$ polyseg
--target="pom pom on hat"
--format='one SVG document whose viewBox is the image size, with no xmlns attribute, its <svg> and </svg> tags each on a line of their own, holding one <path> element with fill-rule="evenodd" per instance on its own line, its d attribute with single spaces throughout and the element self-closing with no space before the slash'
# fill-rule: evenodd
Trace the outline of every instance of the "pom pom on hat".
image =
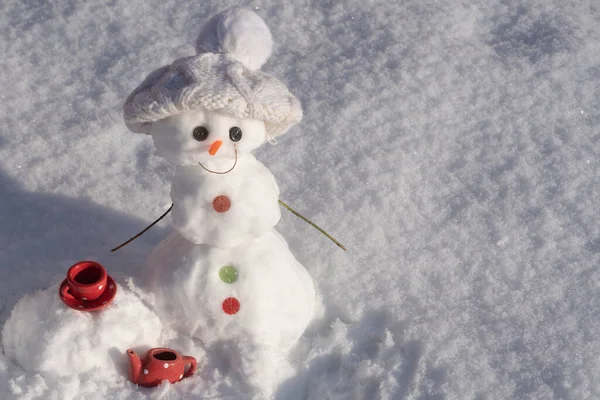
<svg viewBox="0 0 600 400">
<path fill-rule="evenodd" d="M 250 70 L 258 70 L 267 60 L 271 54 L 273 43 L 272 34 L 263 19 L 252 11 L 237 7 L 226 10 L 216 15 L 208 21 L 201 31 L 196 42 L 196 50 L 199 54 L 204 53 L 223 53 L 227 54 Z"/>
</svg>

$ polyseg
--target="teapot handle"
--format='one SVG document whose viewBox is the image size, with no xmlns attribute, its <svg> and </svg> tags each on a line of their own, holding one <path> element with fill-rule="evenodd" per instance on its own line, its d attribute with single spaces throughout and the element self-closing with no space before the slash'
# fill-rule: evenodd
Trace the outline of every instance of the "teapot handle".
<svg viewBox="0 0 600 400">
<path fill-rule="evenodd" d="M 195 358 L 190 356 L 184 356 L 182 357 L 184 365 L 186 364 L 190 364 L 189 368 L 182 379 L 190 376 L 193 375 L 196 370 L 197 366 L 197 362 Z"/>
</svg>

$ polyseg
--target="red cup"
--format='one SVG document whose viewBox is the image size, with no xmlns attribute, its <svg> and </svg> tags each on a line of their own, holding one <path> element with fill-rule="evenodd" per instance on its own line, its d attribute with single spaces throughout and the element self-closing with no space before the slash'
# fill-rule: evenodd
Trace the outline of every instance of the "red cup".
<svg viewBox="0 0 600 400">
<path fill-rule="evenodd" d="M 82 261 L 71 266 L 67 273 L 67 285 L 64 286 L 61 293 L 63 297 L 69 298 L 69 297 L 81 300 L 92 301 L 97 299 L 103 294 L 107 284 L 107 275 L 106 271 L 102 265 L 93 261 Z"/>
</svg>

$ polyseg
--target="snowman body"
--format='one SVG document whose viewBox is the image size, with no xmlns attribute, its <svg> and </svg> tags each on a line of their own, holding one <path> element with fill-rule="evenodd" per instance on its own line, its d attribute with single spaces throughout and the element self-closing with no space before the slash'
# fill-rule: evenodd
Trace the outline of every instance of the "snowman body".
<svg viewBox="0 0 600 400">
<path fill-rule="evenodd" d="M 250 154 L 245 154 L 236 161 L 226 158 L 202 162 L 204 166 L 212 170 L 228 170 L 234 162 L 236 167 L 226 174 L 208 172 L 198 165 L 177 166 L 171 192 L 173 203 L 173 232 L 154 249 L 147 261 L 144 287 L 154 311 L 165 325 L 182 335 L 194 337 L 201 342 L 207 353 L 227 362 L 232 372 L 250 386 L 268 394 L 275 387 L 284 368 L 287 352 L 303 333 L 313 316 L 315 305 L 315 291 L 313 281 L 306 270 L 291 253 L 285 240 L 274 227 L 280 218 L 278 199 L 279 190 L 270 171 Z M 220 207 L 214 199 L 227 197 L 228 207 Z"/>
<path fill-rule="evenodd" d="M 200 339 L 206 344 L 223 340 L 247 341 L 286 350 L 295 342 L 305 329 L 313 314 L 315 294 L 313 282 L 306 270 L 291 253 L 285 240 L 274 228 L 280 217 L 278 201 L 279 191 L 274 178 L 267 168 L 250 154 L 240 156 L 234 169 L 223 175 L 208 172 L 199 166 L 178 166 L 172 186 L 174 232 L 156 247 L 149 257 L 146 272 L 146 289 L 151 295 L 155 310 L 162 320 L 176 330 Z M 218 162 L 202 163 L 211 168 L 225 168 L 235 162 L 229 158 Z M 215 210 L 215 199 L 226 196 L 230 204 L 227 210 Z"/>
</svg>

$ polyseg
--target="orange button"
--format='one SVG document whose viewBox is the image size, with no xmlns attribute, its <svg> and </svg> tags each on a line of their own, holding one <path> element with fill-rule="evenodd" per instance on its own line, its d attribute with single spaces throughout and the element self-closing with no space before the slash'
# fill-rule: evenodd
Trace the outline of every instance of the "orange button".
<svg viewBox="0 0 600 400">
<path fill-rule="evenodd" d="M 220 195 L 216 197 L 215 198 L 212 203 L 214 210 L 220 213 L 223 213 L 229 210 L 231 206 L 231 201 L 227 196 L 223 195 Z"/>
</svg>

